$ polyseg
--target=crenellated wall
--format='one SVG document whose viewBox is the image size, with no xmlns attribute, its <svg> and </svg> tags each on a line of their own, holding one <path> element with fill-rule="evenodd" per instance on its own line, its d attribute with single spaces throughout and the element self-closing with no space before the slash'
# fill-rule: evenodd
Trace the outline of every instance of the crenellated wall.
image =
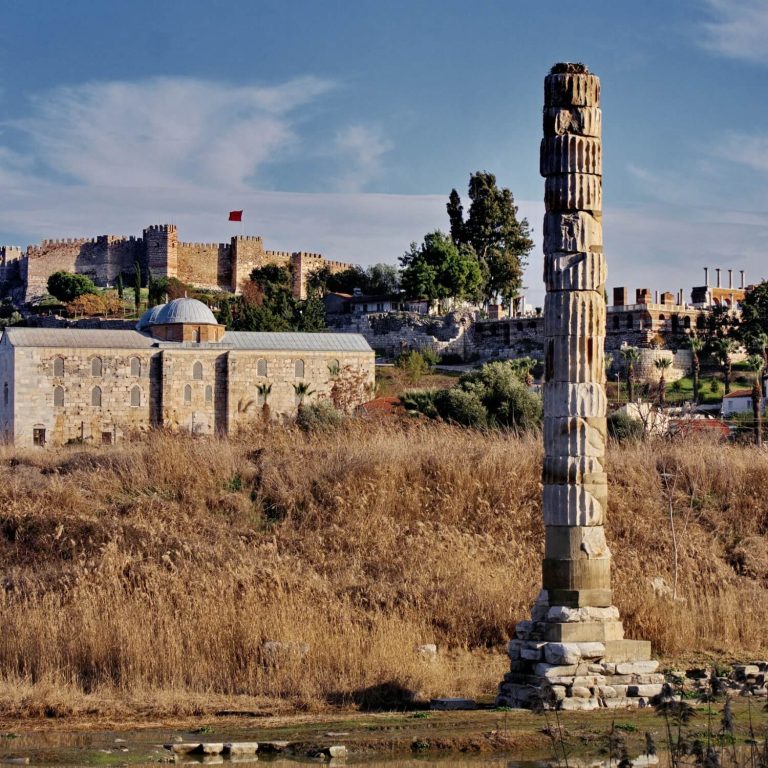
<svg viewBox="0 0 768 768">
<path fill-rule="evenodd" d="M 59 270 L 88 275 L 99 287 L 113 285 L 119 274 L 132 275 L 136 261 L 140 266 L 144 279 L 150 274 L 154 277 L 175 277 L 195 287 L 232 292 L 239 292 L 253 270 L 269 263 L 292 268 L 292 291 L 297 298 L 306 298 L 306 280 L 310 273 L 324 266 L 335 272 L 351 268 L 351 264 L 327 260 L 318 253 L 265 250 L 260 236 L 235 236 L 227 243 L 179 242 L 176 225 L 160 224 L 146 227 L 141 238 L 110 235 L 86 238 L 50 239 L 29 247 L 25 256 L 17 247 L 0 246 L 0 289 L 6 290 L 8 284 L 20 288 L 27 303 L 46 295 L 48 277 Z"/>
</svg>

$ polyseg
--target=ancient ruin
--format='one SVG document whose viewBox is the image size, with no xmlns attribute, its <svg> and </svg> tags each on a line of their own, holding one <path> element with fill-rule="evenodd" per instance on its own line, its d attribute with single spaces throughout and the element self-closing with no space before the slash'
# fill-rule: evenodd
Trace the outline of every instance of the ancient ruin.
<svg viewBox="0 0 768 768">
<path fill-rule="evenodd" d="M 647 641 L 625 639 L 619 611 L 613 604 L 610 575 L 611 556 L 604 532 L 607 501 L 607 480 L 605 471 L 606 411 L 604 345 L 606 330 L 605 282 L 606 268 L 602 238 L 602 167 L 600 81 L 582 65 L 557 64 L 545 79 L 544 136 L 541 146 L 541 172 L 545 179 L 544 249 L 546 368 L 544 391 L 544 423 L 543 512 L 546 531 L 542 589 L 532 611 L 531 620 L 519 622 L 509 646 L 511 669 L 499 687 L 498 704 L 529 707 L 535 702 L 564 709 L 588 709 L 638 706 L 661 692 L 663 682 Z"/>
</svg>

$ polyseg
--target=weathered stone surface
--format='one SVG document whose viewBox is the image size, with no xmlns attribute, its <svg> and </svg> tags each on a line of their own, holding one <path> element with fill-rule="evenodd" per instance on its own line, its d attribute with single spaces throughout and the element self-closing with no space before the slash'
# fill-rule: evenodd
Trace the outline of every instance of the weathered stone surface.
<svg viewBox="0 0 768 768">
<path fill-rule="evenodd" d="M 565 711 L 579 710 L 586 711 L 594 710 L 599 708 L 599 701 L 595 698 L 566 698 L 559 702 L 561 709 Z"/>
<path fill-rule="evenodd" d="M 546 663 L 539 663 L 535 665 L 533 672 L 536 676 L 551 680 L 572 677 L 577 673 L 577 664 L 565 665 L 554 665 Z"/>
<path fill-rule="evenodd" d="M 600 82 L 597 76 L 590 74 L 576 74 L 565 73 L 561 74 L 550 74 L 545 78 L 544 91 L 544 101 L 545 107 L 562 107 L 577 106 L 598 107 L 600 102 Z"/>
<path fill-rule="evenodd" d="M 600 526 L 579 527 L 569 526 L 547 526 L 545 530 L 545 558 L 571 560 L 583 557 L 589 559 L 595 558 L 610 557 L 610 552 L 605 537 L 604 527 Z M 547 615 L 547 620 L 570 621 L 588 620 L 586 613 L 589 609 L 574 609 L 561 606 L 550 606 Z M 556 612 L 561 618 L 552 618 Z M 600 608 L 595 610 L 608 610 Z M 545 474 L 545 483 L 547 478 Z"/>
<path fill-rule="evenodd" d="M 541 175 L 547 177 L 560 174 L 590 174 L 598 176 L 602 176 L 602 160 L 601 139 L 595 138 L 566 134 L 561 136 L 543 138 L 540 147 L 540 169 Z M 572 205 L 565 209 L 579 209 L 590 210 L 592 206 L 580 205 Z M 600 206 L 595 209 L 600 211 Z"/>
<path fill-rule="evenodd" d="M 603 457 L 607 432 L 606 418 L 602 417 L 572 417 L 568 418 L 544 416 L 543 428 L 546 454 L 553 456 L 576 456 Z M 567 522 L 545 521 L 547 525 L 579 525 L 577 521 Z"/>
<path fill-rule="evenodd" d="M 550 641 L 567 643 L 590 642 L 606 643 L 606 641 L 623 639 L 623 627 L 621 621 L 608 621 L 604 622 L 587 622 L 556 624 L 548 624 L 545 633 L 545 638 Z"/>
<path fill-rule="evenodd" d="M 577 349 L 588 349 L 589 340 L 593 341 L 595 353 L 604 351 L 602 344 L 605 334 L 606 313 L 604 299 L 601 293 L 590 291 L 552 291 L 545 296 L 544 317 L 544 328 L 547 338 L 558 337 L 572 337 Z M 574 378 L 573 383 L 579 381 Z"/>
<path fill-rule="evenodd" d="M 547 340 L 546 353 L 546 381 L 558 383 L 573 382 L 602 384 L 605 379 L 605 364 L 604 357 L 598 353 L 603 347 L 604 337 L 600 336 L 581 339 L 571 336 L 555 336 Z"/>
<path fill-rule="evenodd" d="M 543 492 L 545 526 L 604 526 L 607 495 L 607 488 L 605 484 L 591 484 L 589 485 L 545 485 Z M 607 585 L 595 585 L 553 582 L 545 583 L 546 589 L 578 589 L 607 588 Z"/>
<path fill-rule="evenodd" d="M 616 698 L 618 695 L 617 689 L 612 686 L 608 685 L 601 685 L 598 689 L 599 695 L 604 698 Z"/>
<path fill-rule="evenodd" d="M 603 295 L 607 274 L 603 253 L 579 253 L 557 252 L 545 255 L 544 262 L 544 281 L 549 291 L 571 291 L 575 290 L 596 291 Z"/>
<path fill-rule="evenodd" d="M 564 623 L 565 622 L 594 621 L 608 621 L 619 620 L 620 617 L 618 609 L 614 606 L 606 607 L 594 607 L 572 608 L 564 606 L 552 606 L 549 610 L 547 616 L 548 621 Z M 600 643 L 601 657 L 605 652 L 605 646 Z M 591 529 L 576 529 L 579 530 L 593 530 Z"/>
<path fill-rule="evenodd" d="M 550 254 L 560 252 L 603 252 L 602 225 L 596 216 L 585 211 L 576 211 L 566 213 L 558 212 L 549 212 L 545 214 L 543 229 L 543 244 L 544 252 Z"/>
<path fill-rule="evenodd" d="M 640 696 L 641 697 L 651 698 L 660 695 L 664 686 L 660 684 L 652 685 L 632 685 L 628 686 L 628 695 L 632 697 Z"/>
<path fill-rule="evenodd" d="M 600 607 L 610 607 L 613 603 L 613 594 L 611 589 L 583 589 L 581 590 L 550 590 L 550 597 L 552 601 L 558 605 L 576 608 L 589 606 Z"/>
<path fill-rule="evenodd" d="M 431 699 L 430 708 L 433 710 L 470 710 L 478 708 L 476 700 L 454 697 L 448 697 L 444 698 Z"/>
<path fill-rule="evenodd" d="M 602 113 L 599 107 L 552 107 L 543 109 L 543 132 L 545 137 L 558 136 L 567 133 L 585 136 L 600 137 L 602 126 Z"/>
<path fill-rule="evenodd" d="M 588 699 L 592 697 L 592 692 L 590 688 L 578 686 L 574 685 L 571 691 L 571 695 L 576 698 Z"/>
<path fill-rule="evenodd" d="M 651 656 L 651 646 L 650 641 L 627 639 L 620 639 L 606 643 L 606 652 L 605 661 L 610 662 L 618 662 L 643 661 L 650 660 Z"/>
<path fill-rule="evenodd" d="M 616 674 L 622 675 L 637 674 L 648 674 L 655 673 L 659 665 L 658 660 L 647 660 L 639 661 L 619 662 L 616 666 Z"/>
<path fill-rule="evenodd" d="M 551 642 L 544 645 L 544 653 L 547 663 L 556 666 L 565 666 L 578 664 L 581 659 L 581 653 L 578 644 L 555 643 Z"/>
<path fill-rule="evenodd" d="M 544 586 L 550 589 L 610 589 L 610 558 L 569 560 L 551 559 L 545 558 L 542 566 Z"/>
<path fill-rule="evenodd" d="M 599 482 L 605 473 L 603 458 L 592 456 L 545 456 L 543 461 L 542 482 L 563 483 Z M 545 393 L 551 387 L 557 386 L 557 383 L 549 383 L 544 386 Z M 595 413 L 593 414 L 582 414 L 586 417 L 599 417 L 605 414 Z M 568 386 L 594 386 L 590 384 L 586 385 L 565 385 Z"/>
<path fill-rule="evenodd" d="M 258 742 L 252 741 L 250 742 L 238 742 L 226 743 L 223 750 L 224 754 L 237 755 L 256 754 L 259 746 Z"/>
</svg>

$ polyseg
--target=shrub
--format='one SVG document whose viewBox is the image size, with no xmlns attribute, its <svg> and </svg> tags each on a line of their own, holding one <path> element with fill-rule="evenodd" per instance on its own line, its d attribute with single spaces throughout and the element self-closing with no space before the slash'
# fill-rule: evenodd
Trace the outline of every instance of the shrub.
<svg viewBox="0 0 768 768">
<path fill-rule="evenodd" d="M 458 387 L 437 391 L 433 403 L 438 413 L 444 420 L 468 427 L 485 427 L 488 422 L 488 414 L 486 408 L 475 393 L 464 390 Z"/>
<path fill-rule="evenodd" d="M 418 350 L 427 365 L 431 369 L 435 367 L 440 361 L 440 356 L 433 348 L 429 347 L 425 347 Z"/>
<path fill-rule="evenodd" d="M 435 401 L 438 391 L 433 389 L 427 390 L 408 390 L 400 396 L 400 402 L 407 411 L 413 413 L 420 413 L 431 418 L 436 418 L 440 415 L 437 410 Z"/>
<path fill-rule="evenodd" d="M 459 381 L 459 387 L 476 395 L 487 411 L 489 425 L 526 430 L 539 427 L 542 417 L 542 402 L 540 397 L 529 389 L 520 377 L 526 375 L 526 371 L 515 365 L 513 361 L 499 361 L 486 364 L 479 369 L 463 375 Z"/>
<path fill-rule="evenodd" d="M 713 378 L 710 383 L 710 391 L 713 393 L 718 393 L 720 388 L 718 380 Z"/>
<path fill-rule="evenodd" d="M 610 437 L 621 443 L 639 441 L 643 436 L 643 426 L 642 422 L 629 416 L 625 411 L 617 411 L 610 414 L 607 419 L 607 430 Z"/>
<path fill-rule="evenodd" d="M 59 271 L 50 275 L 47 282 L 47 288 L 49 293 L 59 300 L 66 303 L 70 302 L 82 295 L 97 293 L 97 288 L 91 279 L 84 275 L 76 274 L 64 271 Z"/>
<path fill-rule="evenodd" d="M 407 376 L 412 382 L 416 382 L 430 371 L 430 366 L 422 353 L 415 350 L 401 353 L 398 357 L 395 364 L 397 368 L 404 371 Z"/>
<path fill-rule="evenodd" d="M 332 403 L 326 400 L 322 400 L 309 404 L 305 405 L 298 410 L 296 421 L 299 428 L 306 432 L 314 432 L 335 429 L 343 423 L 344 419 L 344 414 L 337 410 Z"/>
</svg>

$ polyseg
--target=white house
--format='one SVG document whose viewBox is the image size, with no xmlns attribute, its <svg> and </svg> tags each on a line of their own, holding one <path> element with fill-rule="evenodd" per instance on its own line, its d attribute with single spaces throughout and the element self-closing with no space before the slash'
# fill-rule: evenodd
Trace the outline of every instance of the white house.
<svg viewBox="0 0 768 768">
<path fill-rule="evenodd" d="M 751 389 L 739 389 L 724 395 L 722 403 L 721 414 L 724 418 L 735 414 L 742 413 L 751 413 L 753 408 L 752 403 L 752 393 Z M 765 398 L 761 398 L 761 411 L 765 410 Z"/>
</svg>

